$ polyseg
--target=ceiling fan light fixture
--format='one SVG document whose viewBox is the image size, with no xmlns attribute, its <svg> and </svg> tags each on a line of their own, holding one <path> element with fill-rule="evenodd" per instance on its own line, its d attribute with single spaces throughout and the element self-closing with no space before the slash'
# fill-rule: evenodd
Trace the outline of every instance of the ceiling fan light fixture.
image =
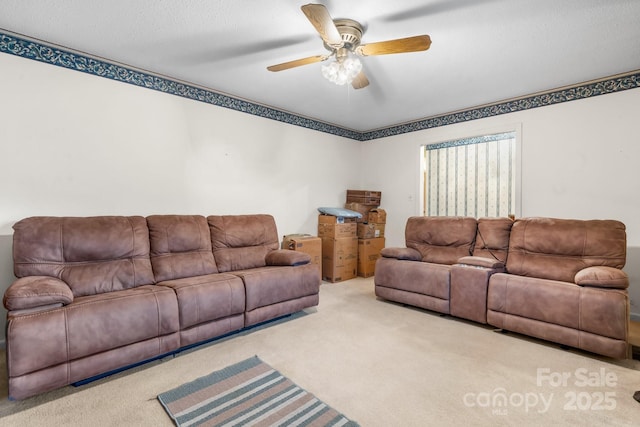
<svg viewBox="0 0 640 427">
<path fill-rule="evenodd" d="M 328 80 L 337 85 L 351 84 L 355 90 L 367 87 L 370 83 L 360 61 L 356 56 L 371 56 L 423 51 L 429 49 L 431 42 L 429 35 L 422 35 L 365 44 L 360 44 L 365 30 L 359 22 L 349 19 L 333 19 L 325 6 L 321 4 L 305 4 L 301 9 L 322 39 L 324 46 L 330 53 L 326 55 L 318 55 L 273 65 L 266 68 L 270 71 L 280 71 L 313 63 L 325 61 L 334 56 L 334 61 L 322 66 L 322 75 Z"/>
<path fill-rule="evenodd" d="M 349 57 L 345 58 L 340 58 L 326 65 L 322 65 L 322 75 L 331 82 L 340 85 L 351 84 L 353 80 L 362 70 L 362 63 L 358 58 Z"/>
</svg>

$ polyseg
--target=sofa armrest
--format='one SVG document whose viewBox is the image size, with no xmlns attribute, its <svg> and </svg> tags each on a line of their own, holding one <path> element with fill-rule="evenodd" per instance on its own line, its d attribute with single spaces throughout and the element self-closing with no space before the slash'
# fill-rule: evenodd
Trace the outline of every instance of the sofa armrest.
<svg viewBox="0 0 640 427">
<path fill-rule="evenodd" d="M 48 276 L 28 276 L 16 280 L 5 292 L 3 302 L 6 309 L 10 311 L 30 309 L 46 306 L 57 305 L 65 305 L 71 303 L 74 299 L 73 293 L 66 283 L 56 278 Z"/>
<path fill-rule="evenodd" d="M 388 247 L 381 250 L 381 256 L 387 258 L 394 258 L 400 260 L 422 261 L 422 257 L 421 253 L 415 249 L 411 248 L 402 248 Z"/>
<path fill-rule="evenodd" d="M 584 286 L 588 286 L 618 289 L 626 289 L 629 285 L 628 275 L 623 271 L 616 268 L 604 266 L 593 266 L 581 270 L 576 273 L 574 280 L 577 285 Z"/>
<path fill-rule="evenodd" d="M 304 265 L 310 263 L 311 259 L 310 255 L 306 253 L 298 251 L 283 249 L 279 249 L 269 252 L 266 256 L 266 265 L 271 266 L 293 266 Z"/>
<path fill-rule="evenodd" d="M 504 269 L 504 262 L 495 259 L 483 257 L 475 256 L 466 256 L 461 258 L 457 262 L 457 264 L 475 267 L 480 267 L 492 269 Z"/>
</svg>

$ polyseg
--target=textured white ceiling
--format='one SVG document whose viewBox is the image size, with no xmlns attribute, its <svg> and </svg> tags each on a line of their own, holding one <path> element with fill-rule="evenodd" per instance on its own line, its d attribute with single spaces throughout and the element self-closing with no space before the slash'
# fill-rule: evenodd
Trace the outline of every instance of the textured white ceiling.
<svg viewBox="0 0 640 427">
<path fill-rule="evenodd" d="M 365 26 L 364 43 L 429 33 L 433 42 L 429 51 L 362 58 L 371 85 L 360 90 L 331 84 L 321 76 L 319 63 L 275 73 L 266 70 L 267 66 L 326 52 L 318 35 L 299 7 L 309 1 L 219 0 L 180 1 L 176 0 L 40 0 L 0 0 L 0 29 L 20 34 L 198 85 L 229 95 L 358 131 L 367 131 L 640 69 L 640 0 L 415 0 L 321 1 L 329 10 L 333 18 L 352 18 Z"/>
</svg>

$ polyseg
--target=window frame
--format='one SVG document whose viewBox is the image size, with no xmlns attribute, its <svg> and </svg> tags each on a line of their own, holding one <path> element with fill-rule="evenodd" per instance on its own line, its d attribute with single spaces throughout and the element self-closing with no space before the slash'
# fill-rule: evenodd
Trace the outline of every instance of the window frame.
<svg viewBox="0 0 640 427">
<path fill-rule="evenodd" d="M 418 215 L 425 216 L 428 214 L 427 209 L 427 190 L 426 185 L 427 179 L 426 175 L 428 171 L 425 154 L 428 146 L 430 149 L 439 148 L 444 148 L 463 145 L 469 145 L 486 142 L 486 140 L 494 137 L 498 135 L 513 133 L 515 137 L 514 151 L 512 154 L 514 158 L 512 177 L 514 181 L 512 193 L 514 210 L 513 214 L 517 217 L 521 217 L 522 213 L 522 137 L 521 124 L 511 126 L 480 130 L 463 135 L 452 135 L 448 138 L 440 138 L 435 141 L 421 143 L 419 149 L 419 163 L 420 167 L 419 184 L 419 193 Z"/>
</svg>

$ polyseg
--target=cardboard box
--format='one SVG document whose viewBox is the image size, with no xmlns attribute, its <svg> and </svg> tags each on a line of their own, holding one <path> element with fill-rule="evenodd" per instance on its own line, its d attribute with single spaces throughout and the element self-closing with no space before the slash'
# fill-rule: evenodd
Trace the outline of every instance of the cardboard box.
<svg viewBox="0 0 640 427">
<path fill-rule="evenodd" d="M 321 238 L 330 238 L 334 239 L 352 237 L 357 237 L 357 224 L 355 221 L 351 222 L 343 222 L 346 220 L 339 217 L 328 215 L 319 215 L 318 220 L 318 236 Z"/>
<path fill-rule="evenodd" d="M 385 228 L 385 224 L 373 223 L 371 222 L 366 224 L 362 223 L 358 223 L 357 234 L 358 239 L 364 239 L 377 238 L 384 237 Z"/>
<path fill-rule="evenodd" d="M 292 234 L 290 235 L 285 235 L 282 244 L 282 249 L 294 250 L 306 253 L 311 256 L 311 263 L 318 266 L 318 273 L 321 277 L 322 261 L 322 242 L 321 238 L 307 234 Z"/>
<path fill-rule="evenodd" d="M 374 233 L 374 237 L 377 238 L 381 237 L 385 237 L 385 224 L 383 223 L 370 223 L 374 225 L 374 229 L 375 229 Z"/>
<path fill-rule="evenodd" d="M 374 208 L 369 211 L 368 216 L 368 222 L 374 223 L 385 224 L 387 215 L 385 210 L 380 208 Z"/>
<path fill-rule="evenodd" d="M 358 239 L 358 254 L 357 275 L 363 277 L 372 277 L 375 273 L 375 265 L 380 256 L 380 252 L 385 246 L 385 238 L 373 238 L 369 239 Z"/>
<path fill-rule="evenodd" d="M 358 239 L 367 239 L 376 237 L 375 234 L 375 229 L 374 224 L 363 223 L 359 223 L 358 226 L 357 231 L 357 235 Z"/>
<path fill-rule="evenodd" d="M 334 224 L 343 224 L 356 223 L 356 218 L 346 218 L 341 216 L 337 216 L 326 214 L 320 214 L 318 220 L 319 223 Z"/>
<path fill-rule="evenodd" d="M 358 237 L 348 237 L 335 239 L 329 238 L 322 238 L 322 279 L 330 282 L 337 282 L 355 278 L 357 273 Z"/>
<path fill-rule="evenodd" d="M 375 208 L 375 206 L 358 203 L 350 203 L 346 203 L 344 208 L 358 212 L 362 214 L 362 218 L 356 220 L 356 222 L 368 222 L 368 216 L 371 209 Z"/>
<path fill-rule="evenodd" d="M 357 190 L 347 190 L 346 203 L 359 203 L 364 204 L 371 205 L 376 207 L 380 205 L 381 201 L 381 191 Z"/>
</svg>

